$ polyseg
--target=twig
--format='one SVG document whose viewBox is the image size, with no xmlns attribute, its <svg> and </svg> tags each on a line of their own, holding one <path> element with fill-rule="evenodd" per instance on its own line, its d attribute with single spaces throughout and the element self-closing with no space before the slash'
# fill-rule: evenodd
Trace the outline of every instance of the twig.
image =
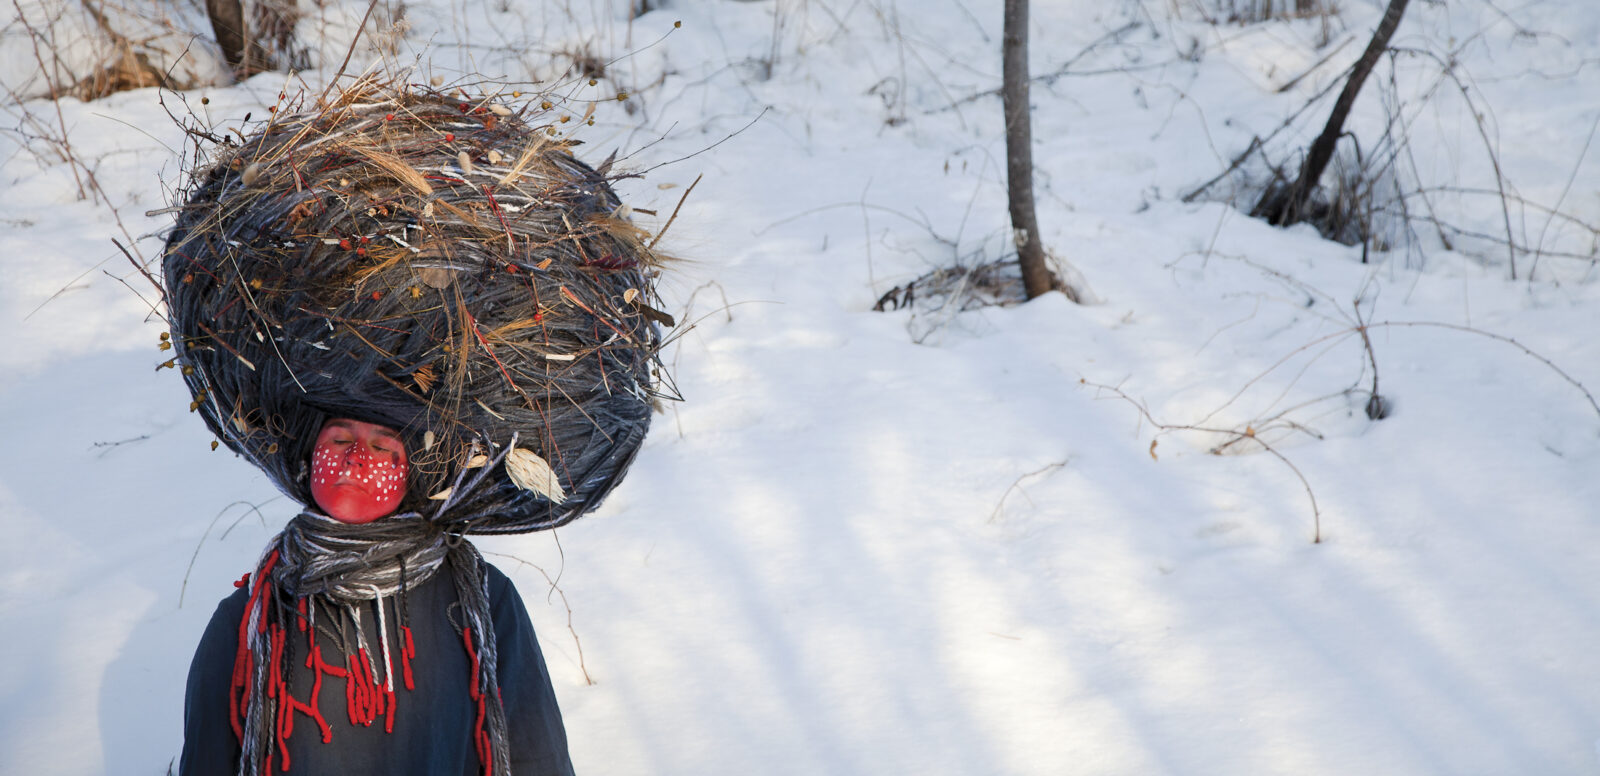
<svg viewBox="0 0 1600 776">
<path fill-rule="evenodd" d="M 1248 427 L 1243 431 L 1187 425 L 1166 424 L 1157 420 L 1146 407 L 1129 396 L 1118 387 L 1089 382 L 1080 377 L 1080 384 L 1109 392 L 1135 407 L 1145 420 L 1163 432 L 1181 430 L 1222 434 L 1232 437 L 1234 442 L 1247 439 L 1255 442 L 1289 468 L 1305 490 L 1311 507 L 1313 519 L 1313 543 L 1321 543 L 1320 522 L 1320 510 L 1311 485 L 1302 472 L 1285 456 L 1256 434 L 1253 428 Z M 1151 446 L 1151 454 L 1154 458 L 1154 439 Z"/>
<path fill-rule="evenodd" d="M 155 317 L 160 319 L 165 322 L 167 318 L 161 311 L 161 307 L 147 299 L 124 278 L 113 274 L 102 269 L 103 274 L 120 283 L 137 297 L 150 308 L 150 313 Z M 150 319 L 147 315 L 146 320 Z"/>
<path fill-rule="evenodd" d="M 348 65 L 354 51 L 379 0 L 371 0 L 340 65 L 336 72 L 330 79 L 318 101 L 319 105 L 327 106 L 327 98 L 338 81 L 344 74 L 345 69 Z"/>
<path fill-rule="evenodd" d="M 1361 338 L 1366 355 L 1373 372 L 1369 399 L 1365 409 L 1368 418 L 1372 420 L 1380 420 L 1387 416 L 1388 412 L 1385 401 L 1379 391 L 1379 371 L 1374 349 L 1366 322 L 1361 320 L 1360 302 L 1358 298 L 1352 305 L 1356 316 L 1360 324 L 1357 328 Z"/>
<path fill-rule="evenodd" d="M 1207 190 L 1212 186 L 1238 169 L 1249 157 L 1255 151 L 1261 147 L 1262 141 L 1259 136 L 1253 136 L 1246 148 L 1232 160 L 1230 164 L 1224 170 L 1181 197 L 1181 201 L 1185 203 L 1191 202 L 1201 193 Z"/>
<path fill-rule="evenodd" d="M 143 266 L 123 244 L 114 238 L 110 239 L 118 249 L 129 261 L 136 271 L 138 271 L 160 293 L 165 301 L 165 293 L 164 288 L 160 280 L 158 279 Z"/>
<path fill-rule="evenodd" d="M 763 117 L 772 108 L 768 106 L 763 108 L 760 113 L 741 128 L 729 134 L 717 142 L 686 155 L 675 159 L 660 163 L 644 170 L 639 175 L 645 175 L 658 168 L 690 159 L 716 147 L 747 130 Z"/>
<path fill-rule="evenodd" d="M 1541 230 L 1535 250 L 1533 263 L 1528 272 L 1528 280 L 1531 285 L 1541 256 L 1545 236 L 1561 205 L 1570 191 L 1594 138 L 1597 128 L 1600 128 L 1600 115 L 1597 115 L 1595 122 L 1591 123 L 1591 128 L 1562 191 L 1555 204 L 1551 209 Z"/>
<path fill-rule="evenodd" d="M 558 578 L 553 578 L 540 566 L 515 555 L 506 553 L 486 552 L 484 554 L 508 558 L 537 570 L 546 580 L 552 592 L 556 594 L 561 600 L 567 616 L 567 627 L 574 641 L 581 673 L 584 677 L 586 685 L 593 686 L 595 682 L 587 670 L 580 639 L 573 624 L 573 610 L 558 582 Z M 559 541 L 556 542 L 559 550 Z"/>
<path fill-rule="evenodd" d="M 1275 91 L 1280 94 L 1288 91 L 1306 77 L 1318 69 L 1327 62 L 1347 45 L 1356 38 L 1348 36 L 1324 56 L 1301 73 L 1279 87 Z"/>
<path fill-rule="evenodd" d="M 103 457 L 113 449 L 122 445 L 141 441 L 145 441 L 150 438 L 150 434 L 144 434 L 139 436 L 121 440 L 108 442 L 97 442 L 93 443 L 92 447 L 97 448 L 103 448 L 103 451 L 96 457 Z"/>
<path fill-rule="evenodd" d="M 1028 79 L 1029 83 L 1038 82 L 1051 87 L 1056 81 L 1067 75 L 1089 75 L 1113 73 L 1130 72 L 1138 68 L 1119 68 L 1110 70 L 1078 73 L 1070 73 L 1070 68 L 1104 43 L 1117 40 L 1143 24 L 1137 21 L 1130 21 L 1122 26 L 1106 33 L 1089 44 L 1051 73 L 1033 76 Z M 948 105 L 924 111 L 925 114 L 939 113 L 948 110 L 959 110 L 959 106 L 985 98 L 999 96 L 1003 90 L 999 87 L 976 92 L 960 99 L 951 101 Z"/>
<path fill-rule="evenodd" d="M 1466 104 L 1485 147 L 1494 172 L 1500 197 L 1508 252 L 1510 279 L 1517 280 L 1515 258 L 1517 248 L 1509 214 L 1509 207 L 1503 172 L 1493 143 L 1484 124 L 1483 114 L 1478 111 L 1469 91 L 1455 71 L 1455 62 L 1453 58 L 1448 62 L 1436 53 L 1423 49 L 1395 49 L 1400 51 L 1431 59 L 1440 66 L 1442 75 L 1455 84 Z"/>
<path fill-rule="evenodd" d="M 232 507 L 242 504 L 246 505 L 260 517 L 264 526 L 266 521 L 258 506 L 250 502 L 241 500 L 233 502 L 223 507 L 211 520 L 195 547 L 182 580 L 177 607 L 181 608 L 183 604 L 188 580 L 203 544 L 218 521 Z"/>
<path fill-rule="evenodd" d="M 1044 474 L 1051 471 L 1062 468 L 1066 465 L 1066 461 L 1059 461 L 1047 465 L 1034 471 L 1023 474 L 1016 478 L 1003 494 L 987 521 L 989 523 L 994 523 L 1001 514 L 1005 503 L 1010 494 L 1018 488 L 1024 479 Z"/>
<path fill-rule="evenodd" d="M 1439 322 L 1397 322 L 1387 321 L 1367 324 L 1366 328 L 1382 327 L 1407 328 L 1418 327 L 1439 328 L 1470 333 L 1503 342 L 1517 348 L 1530 357 L 1544 364 L 1567 382 L 1577 388 L 1583 395 L 1598 417 L 1600 417 L 1600 405 L 1594 396 L 1582 383 L 1560 368 L 1554 362 L 1512 338 L 1468 326 Z"/>
<path fill-rule="evenodd" d="M 693 290 L 685 304 L 685 308 L 683 318 L 687 319 L 691 310 L 695 299 L 699 292 L 712 286 L 716 287 L 722 297 L 723 305 L 722 309 L 726 316 L 727 322 L 731 323 L 733 320 L 731 313 L 731 306 L 727 298 L 725 290 L 721 284 L 714 280 L 710 280 Z"/>
<path fill-rule="evenodd" d="M 53 293 L 53 294 L 38 305 L 21 319 L 25 322 L 41 309 L 62 295 L 70 291 L 88 287 L 75 285 L 110 259 L 106 259 L 86 270 Z"/>
<path fill-rule="evenodd" d="M 666 223 L 646 247 L 647 249 L 653 249 L 675 220 L 678 215 L 679 211 L 689 195 L 702 178 L 703 174 L 697 176 L 691 184 L 686 190 L 675 207 Z"/>
<path fill-rule="evenodd" d="M 1349 73 L 1349 69 L 1334 79 L 1320 91 L 1308 99 L 1302 106 L 1287 117 L 1271 132 L 1264 137 L 1252 137 L 1252 145 L 1262 149 L 1279 134 L 1293 124 L 1299 116 L 1316 104 L 1336 87 L 1341 85 L 1342 79 Z M 1191 202 L 1212 185 L 1223 178 L 1225 174 L 1216 177 L 1181 197 L 1182 202 Z M 1235 161 L 1234 168 L 1248 158 L 1248 150 Z"/>
<path fill-rule="evenodd" d="M 35 31 L 17 0 L 11 0 L 18 15 L 18 19 L 30 35 L 34 57 L 40 68 L 40 77 L 44 79 L 49 87 L 51 100 L 61 129 L 61 143 L 78 189 L 80 199 L 87 198 L 88 194 L 78 173 L 79 163 L 71 148 L 68 130 L 60 107 L 59 96 L 55 83 L 49 76 L 38 48 L 41 36 Z M 88 171 L 84 169 L 86 176 Z"/>
</svg>

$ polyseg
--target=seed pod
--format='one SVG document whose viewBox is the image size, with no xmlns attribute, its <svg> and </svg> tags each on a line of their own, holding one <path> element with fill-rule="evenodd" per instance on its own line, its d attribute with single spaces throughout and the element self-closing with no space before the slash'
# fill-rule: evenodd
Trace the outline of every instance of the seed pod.
<svg viewBox="0 0 1600 776">
<path fill-rule="evenodd" d="M 559 504 L 566 500 L 566 496 L 554 472 L 543 458 L 529 450 L 519 447 L 511 449 L 505 460 L 505 468 L 513 484 L 523 489 L 538 493 L 554 503 Z"/>
</svg>

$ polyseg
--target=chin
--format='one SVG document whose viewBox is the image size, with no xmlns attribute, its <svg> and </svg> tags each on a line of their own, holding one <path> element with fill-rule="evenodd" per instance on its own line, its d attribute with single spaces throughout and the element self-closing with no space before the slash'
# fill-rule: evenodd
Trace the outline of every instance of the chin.
<svg viewBox="0 0 1600 776">
<path fill-rule="evenodd" d="M 375 502 L 361 494 L 340 493 L 336 488 L 334 493 L 313 494 L 315 502 L 327 516 L 342 523 L 358 525 L 370 523 L 394 513 L 399 506 L 398 502 Z"/>
<path fill-rule="evenodd" d="M 342 523 L 358 525 L 370 523 L 382 518 L 392 513 L 393 510 L 380 514 L 349 514 L 351 513 L 332 510 L 327 510 L 330 517 Z"/>
</svg>

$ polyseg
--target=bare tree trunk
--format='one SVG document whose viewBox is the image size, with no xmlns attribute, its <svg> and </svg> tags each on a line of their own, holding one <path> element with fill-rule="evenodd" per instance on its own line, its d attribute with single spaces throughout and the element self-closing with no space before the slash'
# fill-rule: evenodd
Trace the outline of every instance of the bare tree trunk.
<svg viewBox="0 0 1600 776">
<path fill-rule="evenodd" d="M 1032 183 L 1031 132 L 1031 112 L 1029 102 L 1028 48 L 1028 0 L 1005 0 L 1002 54 L 1002 99 L 1006 128 L 1008 196 L 1013 235 L 1027 298 L 1033 299 L 1058 287 L 1059 283 L 1047 265 L 1037 222 Z"/>
<path fill-rule="evenodd" d="M 247 64 L 246 60 L 249 43 L 244 22 L 244 16 L 240 0 L 206 0 L 205 5 L 215 38 L 221 49 L 225 60 L 235 74 L 243 74 Z"/>
<path fill-rule="evenodd" d="M 1337 141 L 1343 131 L 1343 125 L 1365 81 L 1381 55 L 1387 50 L 1389 41 L 1397 28 L 1409 0 L 1391 0 L 1366 49 L 1358 60 L 1336 102 L 1323 131 L 1310 146 L 1297 179 L 1287 190 L 1275 187 L 1264 194 L 1251 215 L 1264 218 L 1274 225 L 1288 225 L 1302 220 L 1304 206 L 1333 155 Z"/>
<path fill-rule="evenodd" d="M 236 76 L 242 78 L 275 68 L 298 68 L 306 66 L 302 55 L 297 55 L 294 46 L 294 29 L 299 17 L 295 3 L 291 0 L 260 0 L 256 3 L 253 24 L 247 24 L 241 0 L 205 0 L 206 11 L 216 39 L 228 64 Z"/>
</svg>

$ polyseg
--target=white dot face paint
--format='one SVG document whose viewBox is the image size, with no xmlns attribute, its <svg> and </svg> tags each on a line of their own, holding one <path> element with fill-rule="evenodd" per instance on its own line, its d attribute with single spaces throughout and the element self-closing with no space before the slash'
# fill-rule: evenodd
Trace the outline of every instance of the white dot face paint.
<svg viewBox="0 0 1600 776">
<path fill-rule="evenodd" d="M 319 507 L 333 519 L 355 524 L 366 523 L 392 514 L 404 498 L 409 467 L 404 443 L 393 429 L 381 425 L 341 418 L 328 421 L 320 432 L 312 458 L 312 495 Z"/>
</svg>

